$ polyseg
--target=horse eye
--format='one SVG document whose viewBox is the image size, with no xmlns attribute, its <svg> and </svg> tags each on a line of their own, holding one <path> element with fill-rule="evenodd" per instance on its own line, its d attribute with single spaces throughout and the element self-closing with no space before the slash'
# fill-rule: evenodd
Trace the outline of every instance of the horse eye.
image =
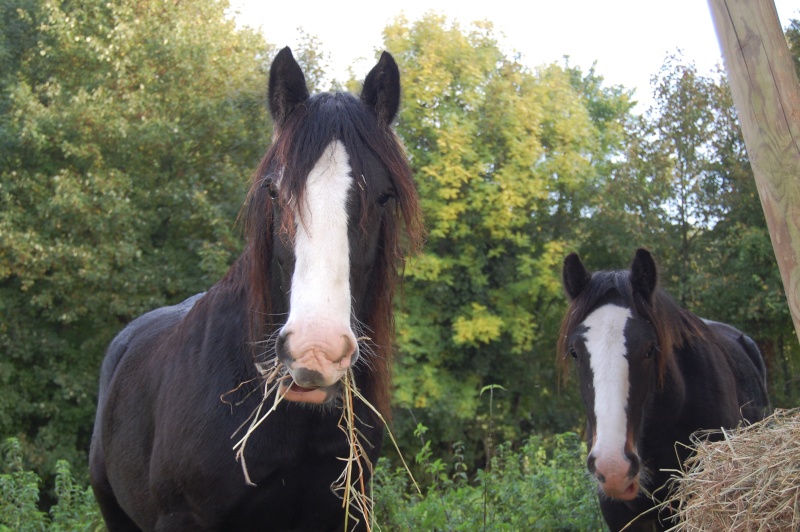
<svg viewBox="0 0 800 532">
<path fill-rule="evenodd" d="M 268 177 L 263 179 L 261 186 L 261 188 L 265 188 L 268 189 L 268 193 L 271 199 L 277 199 L 278 195 L 278 191 L 273 179 L 270 177 Z"/>
<path fill-rule="evenodd" d="M 379 196 L 377 200 L 378 204 L 382 207 L 387 205 L 389 201 L 395 197 L 394 193 L 390 191 L 386 191 Z"/>
<path fill-rule="evenodd" d="M 656 355 L 659 351 L 659 349 L 657 345 L 653 344 L 648 349 L 645 354 L 646 359 L 647 358 L 651 358 Z"/>
<path fill-rule="evenodd" d="M 575 360 L 579 359 L 578 358 L 578 354 L 576 350 L 572 347 L 570 347 L 569 351 L 569 355 Z"/>
</svg>

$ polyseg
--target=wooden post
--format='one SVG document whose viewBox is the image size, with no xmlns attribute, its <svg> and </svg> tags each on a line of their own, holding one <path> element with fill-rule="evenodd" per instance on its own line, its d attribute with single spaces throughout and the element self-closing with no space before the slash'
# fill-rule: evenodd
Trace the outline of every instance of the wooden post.
<svg viewBox="0 0 800 532">
<path fill-rule="evenodd" d="M 800 87 L 773 0 L 708 0 L 724 60 L 745 143 L 768 226 L 796 333 L 800 339 Z"/>
</svg>

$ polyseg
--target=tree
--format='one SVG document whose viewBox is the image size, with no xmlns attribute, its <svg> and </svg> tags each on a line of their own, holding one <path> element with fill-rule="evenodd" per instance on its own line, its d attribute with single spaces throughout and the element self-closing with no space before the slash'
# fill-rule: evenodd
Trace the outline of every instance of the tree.
<svg viewBox="0 0 800 532">
<path fill-rule="evenodd" d="M 752 221 L 753 203 L 746 200 L 750 189 L 741 191 L 744 152 L 735 116 L 720 72 L 710 75 L 700 75 L 693 64 L 674 54 L 667 57 L 659 73 L 652 80 L 655 104 L 642 115 L 630 117 L 626 125 L 625 153 L 613 163 L 588 220 L 586 244 L 592 252 L 610 261 L 630 254 L 631 242 L 657 251 L 662 271 L 662 280 L 682 305 L 691 307 L 703 290 L 692 282 L 693 273 L 700 269 L 704 248 L 698 241 L 731 216 L 743 216 Z M 608 252 L 625 247 L 625 253 Z M 625 264 L 619 263 L 605 266 L 619 268 Z"/>
<path fill-rule="evenodd" d="M 623 95 L 601 91 L 599 77 L 552 64 L 532 71 L 502 53 L 488 23 L 476 23 L 466 30 L 443 17 L 430 14 L 411 24 L 401 18 L 384 30 L 386 48 L 396 57 L 406 82 L 398 129 L 409 151 L 424 208 L 428 237 L 425 254 L 408 264 L 401 313 L 398 320 L 400 360 L 396 373 L 396 405 L 413 410 L 416 420 L 398 413 L 395 420 L 404 435 L 420 420 L 429 428 L 432 439 L 444 448 L 459 438 L 479 442 L 486 437 L 491 423 L 506 438 L 514 438 L 531 429 L 563 430 L 579 424 L 575 410 L 563 407 L 575 398 L 568 393 L 556 393 L 554 333 L 564 308 L 558 268 L 575 234 L 575 223 L 598 171 L 596 165 L 606 161 L 621 137 L 612 135 L 613 125 L 631 106 L 619 103 Z M 501 384 L 508 392 L 497 391 L 492 420 L 487 403 L 478 392 L 489 384 Z"/>
<path fill-rule="evenodd" d="M 662 285 L 691 310 L 707 318 L 731 323 L 754 337 L 765 355 L 772 400 L 775 405 L 794 406 L 800 391 L 792 376 L 800 358 L 791 338 L 792 324 L 740 128 L 724 73 L 718 71 L 701 76 L 692 64 L 675 55 L 668 57 L 654 83 L 655 107 L 642 116 L 632 117 L 626 127 L 625 156 L 614 162 L 608 179 L 601 184 L 601 198 L 585 221 L 581 251 L 591 257 L 589 262 L 603 268 L 623 268 L 627 259 L 619 250 L 629 254 L 632 246 L 648 246 L 658 256 Z"/>
<path fill-rule="evenodd" d="M 800 20 L 796 19 L 792 19 L 785 31 L 788 46 L 797 76 L 800 78 Z"/>
<path fill-rule="evenodd" d="M 675 247 L 671 284 L 680 303 L 685 306 L 694 298 L 689 277 L 696 268 L 694 259 L 697 255 L 694 242 L 703 232 L 714 226 L 725 213 L 720 211 L 717 199 L 724 190 L 726 183 L 718 178 L 721 174 L 709 171 L 715 153 L 712 145 L 717 134 L 713 101 L 716 84 L 714 79 L 700 75 L 693 63 L 685 63 L 677 56 L 668 56 L 659 74 L 653 79 L 656 107 L 650 111 L 652 141 L 657 151 L 668 156 L 660 170 L 664 172 L 671 191 L 663 204 L 664 227 L 676 233 L 671 239 Z"/>
<path fill-rule="evenodd" d="M 246 181 L 268 142 L 269 126 L 262 103 L 266 82 L 262 63 L 272 51 L 254 31 L 240 30 L 225 15 L 227 2 L 200 0 L 182 3 L 147 1 L 109 3 L 95 0 L 61 3 L 40 0 L 5 0 L 0 7 L 0 146 L 0 311 L 4 317 L 0 325 L 0 435 L 20 437 L 27 460 L 40 472 L 52 472 L 57 457 L 84 464 L 91 431 L 100 359 L 110 339 L 122 326 L 140 313 L 206 289 L 224 271 L 242 244 L 232 224 L 244 197 Z"/>
</svg>

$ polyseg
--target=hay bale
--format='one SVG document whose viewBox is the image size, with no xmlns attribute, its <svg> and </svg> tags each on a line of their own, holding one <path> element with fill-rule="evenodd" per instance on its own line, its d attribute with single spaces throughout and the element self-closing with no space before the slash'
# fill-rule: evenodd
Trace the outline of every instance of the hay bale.
<svg viewBox="0 0 800 532">
<path fill-rule="evenodd" d="M 800 531 L 800 409 L 779 410 L 761 422 L 735 430 L 709 431 L 692 436 L 694 453 L 684 464 L 684 471 L 678 472 L 671 487 L 670 498 L 664 505 L 673 510 L 678 520 L 674 531 Z M 710 442 L 710 435 L 722 439 Z"/>
</svg>

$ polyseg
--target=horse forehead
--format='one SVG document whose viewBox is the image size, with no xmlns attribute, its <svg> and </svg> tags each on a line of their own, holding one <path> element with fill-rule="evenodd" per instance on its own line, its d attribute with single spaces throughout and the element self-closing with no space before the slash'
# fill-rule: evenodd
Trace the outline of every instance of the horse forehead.
<svg viewBox="0 0 800 532">
<path fill-rule="evenodd" d="M 345 200 L 352 184 L 350 158 L 344 145 L 340 140 L 334 140 L 327 146 L 307 177 L 306 187 L 310 205 L 318 202 L 324 205 L 337 199 Z"/>
<path fill-rule="evenodd" d="M 625 331 L 627 323 L 632 317 L 632 309 L 611 303 L 610 303 L 599 307 L 591 312 L 583 321 L 583 335 L 587 348 L 591 354 L 625 354 Z"/>
<path fill-rule="evenodd" d="M 347 226 L 349 217 L 348 208 L 348 201 L 353 184 L 349 155 L 341 141 L 335 140 L 326 147 L 308 174 L 304 184 L 303 200 L 292 204 L 296 223 L 309 233 L 316 233 L 333 230 L 337 227 Z"/>
</svg>

